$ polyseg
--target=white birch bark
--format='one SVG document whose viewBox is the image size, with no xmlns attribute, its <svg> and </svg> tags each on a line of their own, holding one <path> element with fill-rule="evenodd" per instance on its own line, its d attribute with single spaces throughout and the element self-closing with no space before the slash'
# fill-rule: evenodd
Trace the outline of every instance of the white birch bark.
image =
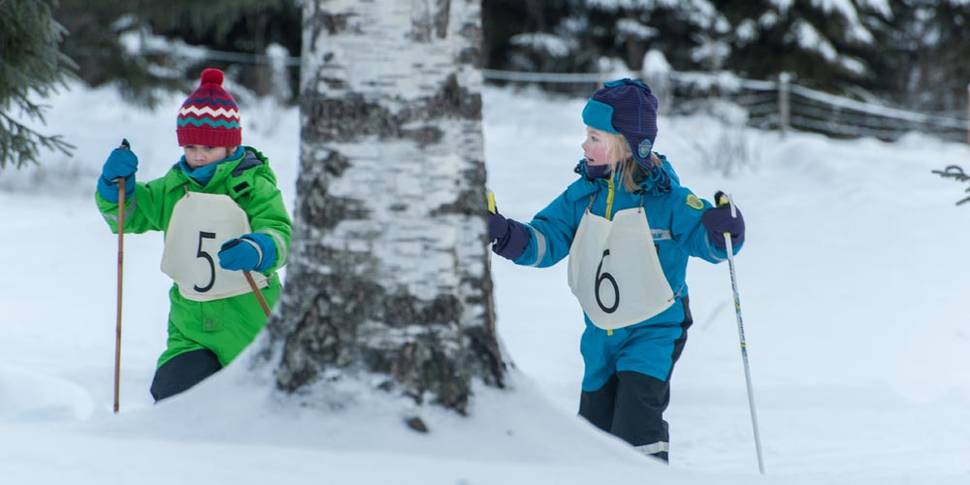
<svg viewBox="0 0 970 485">
<path fill-rule="evenodd" d="M 481 121 L 480 0 L 309 0 L 305 1 L 301 96 L 302 142 L 292 245 L 284 296 L 268 326 L 269 340 L 263 355 L 274 362 L 278 387 L 291 392 L 310 386 L 333 386 L 340 381 L 355 380 L 413 398 L 419 403 L 431 401 L 465 414 L 473 378 L 501 388 L 506 368 L 495 334 L 485 212 L 485 174 Z"/>
</svg>

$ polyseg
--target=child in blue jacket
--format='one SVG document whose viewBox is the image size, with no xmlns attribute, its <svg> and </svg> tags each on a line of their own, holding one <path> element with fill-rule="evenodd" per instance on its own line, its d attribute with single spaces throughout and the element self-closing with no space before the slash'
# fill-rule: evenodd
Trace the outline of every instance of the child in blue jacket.
<svg viewBox="0 0 970 485">
<path fill-rule="evenodd" d="M 691 322 L 685 273 L 689 255 L 715 263 L 727 259 L 724 234 L 729 232 L 735 253 L 742 247 L 745 233 L 740 211 L 733 218 L 727 205 L 715 208 L 683 186 L 667 159 L 652 150 L 657 131 L 657 100 L 646 85 L 636 80 L 625 79 L 609 82 L 591 96 L 581 115 L 588 131 L 583 147 L 584 157 L 575 168 L 580 177 L 526 225 L 504 217 L 495 210 L 489 214 L 489 230 L 494 252 L 522 266 L 548 267 L 569 256 L 569 284 L 584 310 L 585 329 L 579 345 L 585 364 L 579 413 L 597 427 L 619 437 L 646 454 L 668 461 L 668 426 L 662 415 L 668 404 L 672 369 L 681 354 Z"/>
</svg>

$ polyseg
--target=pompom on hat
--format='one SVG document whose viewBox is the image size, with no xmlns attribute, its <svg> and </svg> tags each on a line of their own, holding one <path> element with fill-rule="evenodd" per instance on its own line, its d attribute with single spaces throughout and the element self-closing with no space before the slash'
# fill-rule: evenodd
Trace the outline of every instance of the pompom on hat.
<svg viewBox="0 0 970 485">
<path fill-rule="evenodd" d="M 638 80 L 625 78 L 618 80 L 607 82 L 590 97 L 582 113 L 583 120 L 586 125 L 609 133 L 620 134 L 626 139 L 635 160 L 643 168 L 649 170 L 651 166 L 651 154 L 657 133 L 657 119 L 658 101 L 647 85 Z"/>
<path fill-rule="evenodd" d="M 224 75 L 220 69 L 208 68 L 201 73 L 200 85 L 184 102 L 179 111 L 177 121 L 177 137 L 179 146 L 196 145 L 219 147 L 229 147 L 241 145 L 241 129 L 239 109 L 234 99 L 222 86 Z"/>
</svg>

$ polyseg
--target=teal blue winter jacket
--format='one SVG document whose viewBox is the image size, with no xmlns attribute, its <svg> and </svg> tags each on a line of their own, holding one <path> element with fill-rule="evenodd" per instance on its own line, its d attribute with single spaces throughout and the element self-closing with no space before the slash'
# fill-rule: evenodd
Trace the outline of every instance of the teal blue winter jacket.
<svg viewBox="0 0 970 485">
<path fill-rule="evenodd" d="M 632 338 L 639 328 L 656 326 L 655 331 L 670 329 L 669 341 L 672 348 L 674 341 L 682 336 L 681 323 L 685 321 L 686 314 L 684 301 L 689 293 L 685 279 L 688 256 L 695 256 L 716 264 L 726 259 L 726 251 L 711 244 L 701 220 L 702 214 L 711 207 L 710 203 L 698 198 L 687 188 L 680 185 L 679 178 L 665 157 L 658 154 L 662 164 L 640 183 L 640 191 L 630 193 L 622 184 L 622 174 L 618 172 L 606 178 L 591 180 L 585 176 L 585 162 L 581 162 L 577 168 L 580 177 L 527 224 L 529 240 L 525 250 L 514 262 L 520 265 L 543 267 L 552 266 L 568 255 L 575 233 L 587 207 L 595 214 L 610 219 L 617 211 L 641 206 L 645 209 L 662 268 L 677 300 L 671 307 L 649 319 L 629 327 L 608 332 L 592 325 L 589 317 L 584 315 L 587 328 L 583 338 L 582 350 L 588 365 L 590 359 L 599 360 L 599 354 L 605 351 L 602 346 L 611 344 L 604 337 L 617 335 L 612 341 Z M 665 359 L 660 359 L 653 369 L 649 363 L 633 369 L 665 380 L 671 364 L 664 364 Z M 606 376 L 588 376 L 584 380 L 584 389 L 595 388 Z M 733 248 L 736 254 L 743 244 Z"/>
<path fill-rule="evenodd" d="M 707 233 L 701 222 L 701 215 L 712 206 L 708 201 L 698 198 L 687 188 L 680 185 L 679 178 L 665 156 L 658 155 L 662 162 L 660 169 L 641 183 L 641 191 L 631 194 L 622 184 L 622 174 L 618 172 L 607 178 L 590 180 L 585 177 L 585 163 L 581 162 L 577 169 L 581 176 L 528 223 L 529 241 L 523 254 L 513 261 L 520 265 L 543 267 L 552 266 L 567 256 L 580 221 L 587 207 L 595 214 L 610 219 L 617 211 L 641 206 L 645 209 L 661 264 L 671 288 L 678 297 L 687 295 L 685 276 L 688 257 L 692 255 L 716 264 L 726 259 L 726 251 L 715 246 L 708 240 Z M 680 322 L 685 315 L 675 305 L 666 311 L 642 323 L 661 322 Z M 743 243 L 733 249 L 736 255 Z"/>
</svg>

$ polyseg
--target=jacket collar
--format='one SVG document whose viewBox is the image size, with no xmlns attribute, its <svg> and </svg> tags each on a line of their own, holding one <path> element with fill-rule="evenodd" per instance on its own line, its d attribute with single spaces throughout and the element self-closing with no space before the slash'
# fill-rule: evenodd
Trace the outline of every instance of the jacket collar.
<svg viewBox="0 0 970 485">
<path fill-rule="evenodd" d="M 674 186 L 679 186 L 679 178 L 672 166 L 664 155 L 656 153 L 661 162 L 660 166 L 652 166 L 647 175 L 640 185 L 640 190 L 649 195 L 660 195 L 671 191 Z M 588 167 L 585 159 L 581 159 L 575 167 L 574 172 L 580 175 L 580 183 L 574 196 L 582 197 L 589 194 L 607 184 L 606 178 L 591 179 L 587 171 Z"/>
<path fill-rule="evenodd" d="M 235 169 L 250 157 L 256 157 L 253 153 L 254 148 L 241 146 L 238 150 L 224 160 L 215 163 L 208 166 L 212 171 L 211 176 L 208 181 L 204 184 L 192 177 L 183 169 L 184 161 L 184 156 L 179 159 L 165 177 L 166 192 L 187 185 L 191 186 L 194 185 L 200 188 L 208 186 L 226 179 L 231 176 Z"/>
<path fill-rule="evenodd" d="M 178 165 L 184 174 L 192 179 L 202 186 L 207 185 L 211 180 L 219 168 L 219 166 L 242 158 L 245 152 L 244 147 L 239 146 L 235 151 L 222 160 L 206 165 L 198 167 L 193 167 L 188 164 L 184 155 L 179 160 Z"/>
</svg>

